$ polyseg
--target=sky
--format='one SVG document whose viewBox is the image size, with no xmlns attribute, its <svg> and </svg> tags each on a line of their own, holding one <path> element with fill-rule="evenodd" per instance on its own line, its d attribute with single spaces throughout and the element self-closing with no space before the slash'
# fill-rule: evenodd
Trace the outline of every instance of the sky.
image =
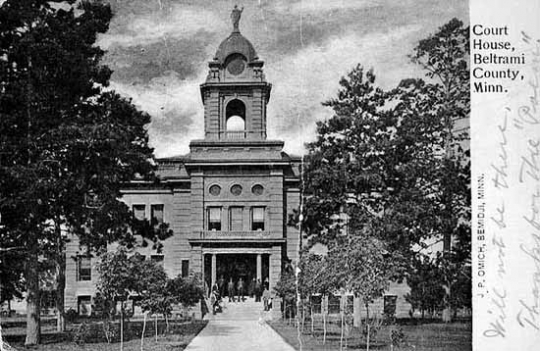
<svg viewBox="0 0 540 351">
<path fill-rule="evenodd" d="M 240 23 L 240 31 L 254 46 L 260 59 L 265 61 L 264 71 L 268 82 L 272 83 L 272 93 L 268 108 L 268 138 L 285 140 L 285 151 L 298 155 L 305 152 L 304 144 L 314 139 L 316 121 L 332 118 L 332 111 L 321 103 L 335 97 L 339 88 L 339 79 L 359 63 L 368 68 L 373 68 L 380 86 L 387 89 L 394 87 L 402 78 L 423 77 L 425 73 L 408 58 L 418 41 L 427 37 L 453 18 L 457 18 L 468 24 L 468 1 L 460 0 L 202 0 L 109 0 L 115 13 L 108 32 L 98 37 L 98 45 L 107 51 L 105 62 L 114 72 L 111 78 L 111 87 L 123 96 L 129 97 L 138 108 L 149 113 L 152 119 L 149 129 L 150 143 L 157 157 L 167 157 L 189 153 L 189 140 L 203 138 L 203 107 L 198 86 L 204 82 L 208 71 L 208 62 L 213 58 L 219 43 L 229 35 L 232 29 L 230 13 L 235 4 L 244 9 Z"/>
</svg>

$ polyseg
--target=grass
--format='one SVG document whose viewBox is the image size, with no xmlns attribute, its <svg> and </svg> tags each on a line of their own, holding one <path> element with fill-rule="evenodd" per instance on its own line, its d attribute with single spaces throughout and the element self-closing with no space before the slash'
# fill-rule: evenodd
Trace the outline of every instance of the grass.
<svg viewBox="0 0 540 351">
<path fill-rule="evenodd" d="M 143 347 L 143 351 L 169 351 L 173 350 L 178 351 L 184 350 L 191 341 L 206 325 L 208 321 L 192 321 L 194 322 L 182 323 L 174 326 L 171 332 L 165 335 L 158 335 L 157 342 L 155 336 L 145 333 Z M 68 340 L 74 340 L 70 332 L 63 335 L 57 335 L 46 333 L 42 338 L 42 344 L 31 350 L 44 351 L 92 350 L 107 351 L 120 350 L 120 342 L 113 343 L 99 342 L 95 343 L 91 342 L 81 343 L 76 343 Z M 141 346 L 140 331 L 139 334 L 131 336 L 130 340 L 124 341 L 123 351 L 141 351 Z M 25 338 L 17 338 L 16 341 L 9 342 L 16 350 L 21 350 L 25 349 L 23 343 Z M 73 330 L 77 327 L 72 325 L 68 328 Z"/>
<path fill-rule="evenodd" d="M 173 350 L 177 351 L 184 350 L 186 347 L 196 334 L 182 335 L 174 335 L 159 336 L 157 342 L 156 342 L 154 338 L 145 338 L 143 346 L 143 351 L 168 351 Z M 79 345 L 72 342 L 63 342 L 59 343 L 47 344 L 40 345 L 32 350 L 45 351 L 60 351 L 83 350 L 116 351 L 120 350 L 120 343 L 114 343 L 109 344 L 105 343 L 96 343 Z M 123 351 L 140 351 L 141 349 L 140 339 L 135 339 L 124 342 Z M 19 349 L 18 345 L 12 345 L 15 347 Z"/>
<path fill-rule="evenodd" d="M 397 351 L 407 351 L 411 350 L 420 351 L 461 351 L 472 350 L 472 325 L 470 321 L 445 324 L 443 323 L 407 324 L 383 326 L 370 346 L 370 350 L 391 351 L 390 336 L 392 330 L 401 330 L 405 337 L 400 346 L 393 349 Z M 302 342 L 302 349 L 306 351 L 328 351 L 340 349 L 340 343 L 341 329 L 339 323 L 330 323 L 328 327 L 326 342 L 323 345 L 323 330 L 320 324 L 316 324 L 313 335 L 310 327 L 306 324 L 300 338 Z M 299 345 L 297 329 L 294 323 L 281 320 L 269 323 L 273 329 L 278 333 L 290 344 L 299 351 Z M 345 338 L 344 344 L 347 350 L 365 350 L 366 342 L 359 329 L 351 327 L 349 331 L 349 336 Z"/>
</svg>

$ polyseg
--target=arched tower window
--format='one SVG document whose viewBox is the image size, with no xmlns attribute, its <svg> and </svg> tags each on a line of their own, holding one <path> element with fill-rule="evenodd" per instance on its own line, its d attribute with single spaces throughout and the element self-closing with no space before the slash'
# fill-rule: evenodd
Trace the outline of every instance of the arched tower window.
<svg viewBox="0 0 540 351">
<path fill-rule="evenodd" d="M 241 100 L 235 99 L 227 103 L 226 112 L 226 127 L 227 131 L 241 131 L 245 130 L 245 123 L 246 113 L 245 115 L 246 109 L 245 104 Z"/>
</svg>

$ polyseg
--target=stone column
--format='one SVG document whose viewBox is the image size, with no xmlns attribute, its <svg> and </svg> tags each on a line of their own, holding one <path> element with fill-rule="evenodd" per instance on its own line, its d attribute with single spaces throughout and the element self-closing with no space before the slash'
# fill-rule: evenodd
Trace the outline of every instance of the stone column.
<svg viewBox="0 0 540 351">
<path fill-rule="evenodd" d="M 210 288 L 211 290 L 216 282 L 217 267 L 217 263 L 216 254 L 212 254 L 211 259 L 211 286 Z"/>
<path fill-rule="evenodd" d="M 222 207 L 221 220 L 221 231 L 229 231 L 231 227 L 229 211 L 229 206 L 224 206 Z"/>
<path fill-rule="evenodd" d="M 202 263 L 201 268 L 201 276 L 203 285 L 203 289 L 206 281 L 205 263 L 205 254 L 203 253 L 201 253 L 201 259 Z"/>
<path fill-rule="evenodd" d="M 262 256 L 261 254 L 257 254 L 256 263 L 256 269 L 257 279 L 261 281 L 262 283 Z"/>
<path fill-rule="evenodd" d="M 271 254 L 269 258 L 269 281 L 270 285 L 269 289 L 272 293 L 272 289 L 276 286 L 276 284 L 280 278 L 281 272 L 281 246 L 274 246 L 272 249 Z"/>
</svg>

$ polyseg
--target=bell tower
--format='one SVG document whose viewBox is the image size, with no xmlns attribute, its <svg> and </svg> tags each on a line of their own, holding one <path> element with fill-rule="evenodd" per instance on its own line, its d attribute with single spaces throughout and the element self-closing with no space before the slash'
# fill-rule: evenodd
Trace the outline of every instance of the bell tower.
<svg viewBox="0 0 540 351">
<path fill-rule="evenodd" d="M 204 119 L 205 141 L 219 141 L 223 142 L 238 141 L 261 141 L 266 140 L 266 112 L 271 90 L 271 84 L 267 83 L 262 69 L 265 62 L 259 59 L 253 46 L 240 32 L 239 23 L 243 8 L 239 10 L 236 5 L 231 14 L 233 29 L 231 33 L 219 46 L 213 60 L 208 63 L 209 71 L 206 81 L 200 87 L 201 96 L 204 106 Z"/>
</svg>

